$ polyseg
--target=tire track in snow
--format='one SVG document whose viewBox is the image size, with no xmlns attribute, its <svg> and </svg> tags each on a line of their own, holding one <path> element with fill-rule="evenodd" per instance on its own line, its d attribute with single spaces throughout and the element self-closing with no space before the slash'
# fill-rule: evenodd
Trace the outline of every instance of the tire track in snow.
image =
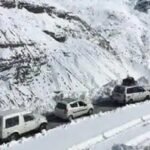
<svg viewBox="0 0 150 150">
<path fill-rule="evenodd" d="M 150 120 L 150 115 L 146 115 L 142 117 L 128 122 L 124 124 L 113 129 L 111 129 L 105 132 L 104 133 L 97 136 L 86 141 L 74 146 L 68 149 L 71 150 L 83 150 L 88 148 L 96 144 L 104 141 L 110 138 L 111 138 L 116 135 L 127 130 L 129 130 L 129 129 L 141 124 L 142 123 L 146 124 L 145 123 L 146 120 L 146 122 Z M 150 133 L 149 134 L 150 136 Z"/>
</svg>

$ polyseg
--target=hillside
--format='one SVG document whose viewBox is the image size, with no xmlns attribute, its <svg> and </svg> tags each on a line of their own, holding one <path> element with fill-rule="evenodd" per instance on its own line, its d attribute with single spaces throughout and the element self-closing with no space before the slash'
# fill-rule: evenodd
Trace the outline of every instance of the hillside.
<svg viewBox="0 0 150 150">
<path fill-rule="evenodd" d="M 98 89 L 112 80 L 119 80 L 128 74 L 135 77 L 136 79 L 145 76 L 149 81 L 150 69 L 150 53 L 149 49 L 150 35 L 149 29 L 150 25 L 150 17 L 147 6 L 145 9 L 144 0 L 142 3 L 131 0 L 116 0 L 115 2 L 108 0 L 104 2 L 103 0 L 79 0 L 74 1 L 60 0 L 56 2 L 53 0 L 48 0 L 42 1 L 38 0 L 0 0 L 0 7 L 0 79 L 0 108 L 21 107 L 25 107 L 34 110 L 51 110 L 55 104 L 53 98 L 58 91 L 63 91 L 65 94 L 85 91 L 90 92 Z"/>
</svg>

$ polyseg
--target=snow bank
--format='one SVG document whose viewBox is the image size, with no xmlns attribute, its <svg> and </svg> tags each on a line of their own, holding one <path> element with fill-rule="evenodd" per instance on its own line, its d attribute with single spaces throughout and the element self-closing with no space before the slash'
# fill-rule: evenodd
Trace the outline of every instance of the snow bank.
<svg viewBox="0 0 150 150">
<path fill-rule="evenodd" d="M 123 145 L 114 145 L 112 149 L 113 150 L 145 150 L 137 147 L 128 146 L 121 144 Z"/>
<path fill-rule="evenodd" d="M 134 138 L 134 139 L 128 141 L 125 145 L 135 147 L 145 147 L 150 146 L 150 132 L 149 131 L 139 136 Z"/>
<path fill-rule="evenodd" d="M 125 123 L 125 124 L 115 128 L 107 131 L 100 135 L 99 135 L 96 137 L 90 139 L 85 142 L 82 143 L 78 145 L 76 145 L 69 149 L 70 150 L 80 150 L 85 149 L 91 146 L 104 141 L 105 140 L 112 137 L 113 136 L 114 136 L 119 133 L 130 128 L 135 126 L 141 123 L 142 122 L 141 118 L 135 120 Z"/>
</svg>

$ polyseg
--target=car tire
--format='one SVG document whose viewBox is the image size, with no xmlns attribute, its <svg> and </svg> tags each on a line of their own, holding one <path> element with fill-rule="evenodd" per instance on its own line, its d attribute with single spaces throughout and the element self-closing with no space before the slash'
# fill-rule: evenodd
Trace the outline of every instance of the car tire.
<svg viewBox="0 0 150 150">
<path fill-rule="evenodd" d="M 11 134 L 8 138 L 9 143 L 11 141 L 17 141 L 19 138 L 20 137 L 18 133 L 15 133 Z"/>
<path fill-rule="evenodd" d="M 47 123 L 42 123 L 39 128 L 40 131 L 45 130 L 47 130 Z"/>
<path fill-rule="evenodd" d="M 88 114 L 88 115 L 92 115 L 93 113 L 93 109 L 89 109 Z"/>
<path fill-rule="evenodd" d="M 68 118 L 69 123 L 70 122 L 74 119 L 73 115 L 70 115 Z"/>
<path fill-rule="evenodd" d="M 133 104 L 134 100 L 133 102 L 133 99 L 130 99 L 128 103 L 129 104 Z"/>
<path fill-rule="evenodd" d="M 119 102 L 116 100 L 114 100 L 113 103 L 115 105 L 119 105 Z"/>
<path fill-rule="evenodd" d="M 145 98 L 145 100 L 149 99 L 148 100 L 150 99 L 150 95 L 147 95 Z"/>
</svg>

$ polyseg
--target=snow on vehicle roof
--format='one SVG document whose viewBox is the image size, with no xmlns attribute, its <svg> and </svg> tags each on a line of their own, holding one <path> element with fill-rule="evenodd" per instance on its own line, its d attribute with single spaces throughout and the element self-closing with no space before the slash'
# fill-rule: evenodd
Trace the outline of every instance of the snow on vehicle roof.
<svg viewBox="0 0 150 150">
<path fill-rule="evenodd" d="M 137 87 L 142 87 L 144 86 L 136 85 L 118 85 L 116 86 L 128 88 Z"/>
<path fill-rule="evenodd" d="M 15 114 L 24 112 L 28 112 L 24 109 L 8 109 L 10 110 L 0 111 L 0 117 L 2 117 Z"/>
</svg>

